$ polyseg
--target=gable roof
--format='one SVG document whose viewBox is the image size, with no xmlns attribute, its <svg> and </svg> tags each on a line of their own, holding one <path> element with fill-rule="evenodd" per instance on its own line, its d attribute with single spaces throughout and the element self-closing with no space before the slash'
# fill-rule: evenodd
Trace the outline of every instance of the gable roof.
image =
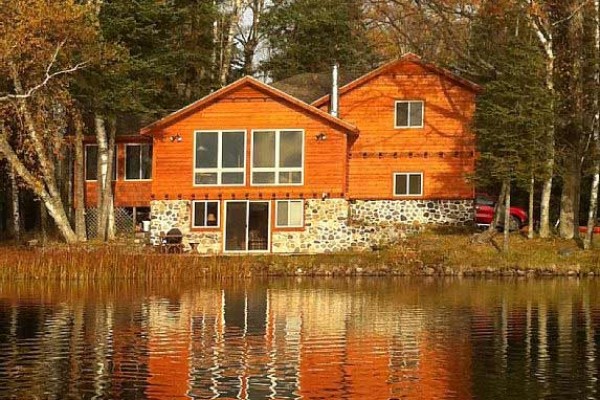
<svg viewBox="0 0 600 400">
<path fill-rule="evenodd" d="M 376 69 L 343 86 L 339 90 L 339 96 L 364 84 L 399 65 L 407 63 L 414 63 L 434 73 L 444 77 L 473 92 L 478 93 L 482 91 L 482 87 L 468 80 L 463 78 L 448 70 L 424 61 L 417 55 L 413 53 L 407 53 L 397 60 L 387 63 Z M 320 107 L 329 101 L 330 95 L 327 94 L 311 103 L 314 107 Z"/>
<path fill-rule="evenodd" d="M 282 91 L 267 85 L 250 76 L 246 76 L 214 92 L 191 104 L 141 129 L 140 132 L 143 135 L 151 134 L 158 129 L 163 128 L 217 101 L 224 96 L 243 86 L 251 86 L 257 89 L 265 92 L 272 97 L 283 101 L 306 111 L 311 114 L 332 124 L 340 128 L 345 132 L 353 134 L 358 134 L 358 128 L 351 124 L 335 117 L 292 96 Z"/>
<path fill-rule="evenodd" d="M 298 74 L 269 84 L 273 87 L 280 90 L 309 104 L 327 94 L 331 93 L 332 85 L 332 75 L 330 71 L 327 72 L 311 73 L 308 72 Z M 352 73 L 342 70 L 339 73 L 339 84 L 344 85 L 358 78 L 361 74 Z"/>
</svg>

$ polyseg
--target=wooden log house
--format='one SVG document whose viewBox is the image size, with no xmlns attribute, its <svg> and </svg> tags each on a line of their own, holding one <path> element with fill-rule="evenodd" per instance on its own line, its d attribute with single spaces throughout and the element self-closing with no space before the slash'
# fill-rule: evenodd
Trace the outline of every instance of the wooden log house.
<svg viewBox="0 0 600 400">
<path fill-rule="evenodd" d="M 190 243 L 202 253 L 324 252 L 367 249 L 383 243 L 397 241 L 403 230 L 430 224 L 460 225 L 472 222 L 474 188 L 467 178 L 475 169 L 475 140 L 470 128 L 479 86 L 409 54 L 342 86 L 335 96 L 327 94 L 311 102 L 295 97 L 286 84 L 270 86 L 251 77 L 245 77 L 142 129 L 140 136 L 119 138 L 116 157 L 115 206 L 150 211 L 138 218 L 150 218 L 151 236 L 156 244 L 162 234 L 173 228 L 181 229 L 186 246 Z M 88 151 L 86 176 L 92 180 L 94 172 L 93 144 Z M 95 182 L 87 182 L 87 207 L 95 204 Z"/>
</svg>

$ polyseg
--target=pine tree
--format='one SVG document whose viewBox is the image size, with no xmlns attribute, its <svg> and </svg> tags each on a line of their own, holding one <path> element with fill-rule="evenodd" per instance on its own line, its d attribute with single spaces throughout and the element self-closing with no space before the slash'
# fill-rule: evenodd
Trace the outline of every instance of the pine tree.
<svg viewBox="0 0 600 400">
<path fill-rule="evenodd" d="M 510 188 L 515 184 L 530 192 L 530 210 L 533 204 L 533 192 L 536 180 L 546 175 L 545 162 L 549 148 L 545 145 L 544 138 L 552 119 L 550 96 L 544 80 L 545 73 L 543 55 L 536 41 L 534 34 L 517 13 L 497 13 L 492 10 L 488 13 L 483 9 L 475 26 L 471 51 L 476 52 L 478 56 L 494 66 L 494 72 L 488 75 L 484 82 L 485 90 L 478 100 L 475 122 L 478 147 L 481 155 L 478 166 L 477 174 L 480 181 L 489 185 L 501 183 L 504 187 L 507 200 L 510 195 Z M 505 225 L 505 232 L 510 227 Z"/>
<path fill-rule="evenodd" d="M 263 70 L 276 81 L 299 73 L 328 71 L 333 63 L 337 62 L 347 71 L 365 72 L 376 64 L 378 57 L 369 42 L 359 0 L 340 1 L 334 0 L 280 0 L 275 2 L 264 18 L 264 32 L 270 48 L 270 56 L 262 65 Z"/>
</svg>

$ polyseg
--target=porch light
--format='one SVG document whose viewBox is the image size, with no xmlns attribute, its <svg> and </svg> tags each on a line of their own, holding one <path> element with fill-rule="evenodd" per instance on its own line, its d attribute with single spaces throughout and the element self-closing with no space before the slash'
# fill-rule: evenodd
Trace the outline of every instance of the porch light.
<svg viewBox="0 0 600 400">
<path fill-rule="evenodd" d="M 170 138 L 171 142 L 182 142 L 183 138 L 182 137 L 178 132 L 176 135 L 172 135 Z"/>
<path fill-rule="evenodd" d="M 319 141 L 325 141 L 327 139 L 327 135 L 325 133 L 321 132 L 320 133 L 316 135 L 316 140 Z"/>
</svg>

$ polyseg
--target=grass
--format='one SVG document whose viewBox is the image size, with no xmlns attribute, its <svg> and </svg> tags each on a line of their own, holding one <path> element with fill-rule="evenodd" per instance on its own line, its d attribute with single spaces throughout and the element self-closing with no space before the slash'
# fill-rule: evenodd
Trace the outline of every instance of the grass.
<svg viewBox="0 0 600 400">
<path fill-rule="evenodd" d="M 558 238 L 546 239 L 535 238 L 530 240 L 518 233 L 510 234 L 510 249 L 508 253 L 501 252 L 491 244 L 471 244 L 474 232 L 466 230 L 452 230 L 430 230 L 419 236 L 411 239 L 412 245 L 419 249 L 420 260 L 425 264 L 440 264 L 448 267 L 477 270 L 486 269 L 501 269 L 541 270 L 558 273 L 571 271 L 600 272 L 600 250 L 582 251 L 574 240 L 563 240 Z M 502 247 L 502 238 L 500 234 L 495 237 L 498 246 Z M 597 241 L 596 248 L 600 247 L 600 241 Z"/>
<path fill-rule="evenodd" d="M 518 234 L 510 235 L 511 251 L 505 255 L 489 244 L 472 244 L 473 230 L 444 228 L 431 230 L 410 238 L 398 245 L 376 252 L 347 253 L 307 255 L 217 256 L 158 254 L 150 250 L 119 246 L 96 245 L 74 246 L 54 245 L 37 248 L 28 248 L 13 246 L 0 247 L 0 282 L 19 280 L 68 280 L 93 284 L 100 281 L 135 280 L 150 282 L 208 279 L 219 280 L 236 280 L 258 276 L 315 275 L 399 275 L 483 273 L 495 273 L 525 271 L 556 274 L 600 272 L 600 250 L 585 251 L 579 250 L 574 241 L 527 239 Z M 498 236 L 497 241 L 503 240 Z"/>
</svg>

